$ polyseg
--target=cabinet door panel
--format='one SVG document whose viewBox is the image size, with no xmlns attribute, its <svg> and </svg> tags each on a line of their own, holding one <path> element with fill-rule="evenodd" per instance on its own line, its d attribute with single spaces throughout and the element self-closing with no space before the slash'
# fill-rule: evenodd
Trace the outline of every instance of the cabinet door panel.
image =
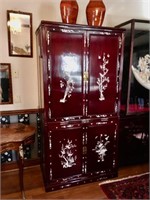
<svg viewBox="0 0 150 200">
<path fill-rule="evenodd" d="M 90 34 L 89 37 L 89 73 L 90 77 L 89 82 L 89 92 L 88 99 L 89 101 L 88 114 L 93 115 L 91 114 L 96 114 L 113 113 L 117 111 L 115 111 L 117 92 L 117 74 L 118 66 L 117 68 L 118 61 L 119 43 L 118 36 L 105 35 L 95 34 Z"/>
<path fill-rule="evenodd" d="M 52 32 L 50 39 L 50 53 L 51 71 L 50 75 L 51 79 L 50 84 L 50 95 L 49 102 L 50 100 L 51 117 L 54 118 L 82 115 L 82 96 L 83 90 L 82 86 L 83 62 L 83 50 L 84 46 L 83 43 L 84 41 L 83 34 L 72 33 Z"/>
<path fill-rule="evenodd" d="M 50 168 L 52 179 L 57 179 L 67 177 L 74 175 L 81 174 L 82 172 L 82 129 L 80 128 L 75 128 L 73 129 L 62 129 L 51 131 L 51 133 L 49 137 L 50 147 Z"/>
<path fill-rule="evenodd" d="M 116 139 L 116 124 L 114 123 L 115 124 L 110 124 L 94 127 L 89 127 L 88 129 L 87 142 L 88 140 L 87 149 L 87 172 L 102 171 L 106 171 L 115 167 L 116 157 Z"/>
</svg>

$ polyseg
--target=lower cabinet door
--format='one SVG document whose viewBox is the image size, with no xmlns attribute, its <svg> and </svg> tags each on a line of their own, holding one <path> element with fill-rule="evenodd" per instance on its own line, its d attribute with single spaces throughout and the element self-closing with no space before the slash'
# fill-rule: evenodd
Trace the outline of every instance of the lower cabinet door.
<svg viewBox="0 0 150 200">
<path fill-rule="evenodd" d="M 116 150 L 117 144 L 117 128 L 116 123 L 107 122 L 109 123 L 106 125 L 94 126 L 90 126 L 88 127 L 87 136 L 87 173 L 95 173 L 95 174 L 99 172 L 102 174 L 109 173 L 109 171 L 111 172 L 116 168 L 117 148 Z"/>
<path fill-rule="evenodd" d="M 79 128 L 67 128 L 50 131 L 49 139 L 50 147 L 50 151 L 49 155 L 50 161 L 50 180 L 64 178 L 73 176 L 82 173 L 82 129 L 81 127 Z"/>
</svg>

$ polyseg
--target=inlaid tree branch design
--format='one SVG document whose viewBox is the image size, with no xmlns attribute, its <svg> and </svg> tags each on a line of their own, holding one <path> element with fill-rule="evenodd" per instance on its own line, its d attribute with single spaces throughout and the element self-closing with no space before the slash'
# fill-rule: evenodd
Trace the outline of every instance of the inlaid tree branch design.
<svg viewBox="0 0 150 200">
<path fill-rule="evenodd" d="M 102 64 L 100 64 L 101 73 L 100 71 L 99 76 L 99 78 L 97 78 L 97 83 L 99 87 L 100 96 L 99 99 L 101 101 L 105 100 L 104 94 L 103 94 L 106 89 L 108 86 L 108 84 L 110 81 L 109 77 L 106 76 L 109 70 L 108 69 L 106 66 L 109 62 L 109 58 L 110 56 L 108 53 L 107 56 L 104 52 L 102 57 L 100 56 L 97 57 L 99 58 L 97 59 L 102 60 Z"/>
<path fill-rule="evenodd" d="M 69 168 L 73 166 L 74 165 L 76 165 L 75 160 L 76 162 L 77 156 L 78 155 L 74 155 L 75 153 L 75 151 L 76 145 L 71 142 L 73 141 L 68 139 L 67 144 L 64 145 L 63 143 L 61 147 L 61 153 L 60 151 L 59 157 L 62 158 L 61 163 L 64 169 L 65 168 Z"/>
<path fill-rule="evenodd" d="M 60 86 L 61 88 L 65 87 L 65 90 L 63 98 L 61 99 L 60 100 L 61 103 L 65 103 L 66 101 L 67 96 L 69 99 L 71 95 L 71 94 L 74 89 L 74 84 L 75 84 L 72 78 L 68 72 L 64 72 L 65 74 L 65 81 L 60 80 Z"/>
</svg>

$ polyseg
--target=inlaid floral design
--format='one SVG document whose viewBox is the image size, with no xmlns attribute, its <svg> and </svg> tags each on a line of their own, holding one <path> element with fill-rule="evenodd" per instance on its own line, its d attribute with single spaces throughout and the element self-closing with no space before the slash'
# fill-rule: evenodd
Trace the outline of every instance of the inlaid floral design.
<svg viewBox="0 0 150 200">
<path fill-rule="evenodd" d="M 105 66 L 109 63 L 109 59 L 110 55 L 109 54 L 105 54 L 105 52 L 102 57 L 100 56 L 98 56 L 98 59 L 103 61 L 102 65 L 100 65 L 101 72 L 99 74 L 99 78 L 97 78 L 97 82 L 99 89 L 100 95 L 99 100 L 101 101 L 105 100 L 104 92 L 108 86 L 108 84 L 110 81 L 109 77 L 107 75 L 108 71 L 109 71 L 107 67 Z"/>
<path fill-rule="evenodd" d="M 73 166 L 74 165 L 76 165 L 77 155 L 75 155 L 75 152 L 76 146 L 77 145 L 73 144 L 72 140 L 70 140 L 68 139 L 66 144 L 62 143 L 61 150 L 59 156 L 61 159 L 61 163 L 64 169 L 65 168 L 69 168 Z"/>
</svg>

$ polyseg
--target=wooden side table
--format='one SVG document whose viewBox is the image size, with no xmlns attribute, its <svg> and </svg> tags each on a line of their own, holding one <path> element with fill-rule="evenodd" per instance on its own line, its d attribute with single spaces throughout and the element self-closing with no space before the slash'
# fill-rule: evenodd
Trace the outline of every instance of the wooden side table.
<svg viewBox="0 0 150 200">
<path fill-rule="evenodd" d="M 1 135 L 0 146 L 0 153 L 3 153 L 10 150 L 16 150 L 19 156 L 18 163 L 19 169 L 20 187 L 22 194 L 23 199 L 25 199 L 25 194 L 24 190 L 23 177 L 24 157 L 24 154 L 23 149 L 24 145 L 34 143 L 35 137 L 35 132 L 36 128 L 34 126 L 22 124 L 23 123 L 20 123 L 16 124 L 9 124 L 1 125 L 0 130 Z"/>
</svg>

